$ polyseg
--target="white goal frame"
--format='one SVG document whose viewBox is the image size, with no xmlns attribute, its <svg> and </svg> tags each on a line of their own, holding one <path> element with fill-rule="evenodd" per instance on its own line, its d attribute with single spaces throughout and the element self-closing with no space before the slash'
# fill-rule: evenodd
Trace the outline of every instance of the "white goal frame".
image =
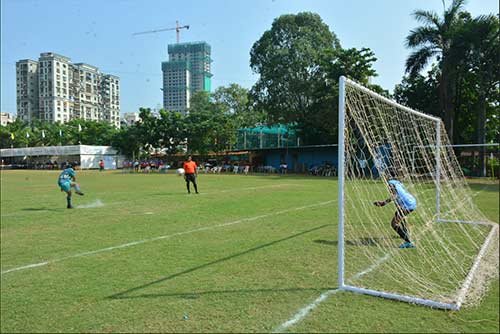
<svg viewBox="0 0 500 334">
<path fill-rule="evenodd" d="M 439 150 L 441 149 L 441 119 L 437 117 L 431 116 L 411 109 L 374 92 L 363 86 L 341 75 L 339 80 L 338 139 L 338 289 L 390 299 L 442 309 L 453 310 L 459 310 L 463 303 L 478 269 L 481 261 L 485 254 L 498 229 L 498 225 L 490 222 L 451 220 L 444 220 L 439 218 L 440 214 L 440 168 L 441 166 Z M 345 90 L 346 84 L 354 87 L 376 98 L 405 111 L 436 122 L 436 174 L 433 178 L 436 188 L 436 222 L 441 223 L 455 223 L 464 224 L 487 225 L 492 227 L 479 251 L 457 295 L 455 303 L 445 303 L 433 300 L 363 288 L 345 284 L 344 277 L 344 250 L 345 246 L 344 235 L 344 194 L 345 172 L 345 140 L 344 136 L 345 120 Z"/>
</svg>

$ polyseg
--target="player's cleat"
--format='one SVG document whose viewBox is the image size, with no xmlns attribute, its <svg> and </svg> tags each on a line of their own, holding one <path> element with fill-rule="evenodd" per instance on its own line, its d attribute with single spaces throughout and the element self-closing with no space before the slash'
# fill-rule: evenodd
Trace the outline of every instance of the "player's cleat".
<svg viewBox="0 0 500 334">
<path fill-rule="evenodd" d="M 398 247 L 402 249 L 407 248 L 415 248 L 415 245 L 410 242 L 405 242 L 403 243 Z"/>
<path fill-rule="evenodd" d="M 85 195 L 84 194 L 83 192 L 79 191 L 75 191 L 75 193 L 81 196 Z"/>
<path fill-rule="evenodd" d="M 196 190 L 196 194 L 199 194 L 198 190 L 197 192 Z"/>
<path fill-rule="evenodd" d="M 68 209 L 72 209 L 75 208 L 71 205 L 68 205 L 67 208 Z"/>
</svg>

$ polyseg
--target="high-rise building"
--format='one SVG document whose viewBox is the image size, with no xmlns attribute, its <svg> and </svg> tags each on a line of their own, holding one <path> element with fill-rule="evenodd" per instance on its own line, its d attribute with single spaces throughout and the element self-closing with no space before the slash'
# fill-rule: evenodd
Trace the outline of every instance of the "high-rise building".
<svg viewBox="0 0 500 334">
<path fill-rule="evenodd" d="M 38 65 L 39 112 L 38 119 L 53 122 L 58 122 L 65 123 L 71 119 L 70 106 L 71 102 L 70 81 L 71 64 L 69 58 L 53 53 L 42 53 L 39 58 Z"/>
<path fill-rule="evenodd" d="M 17 115 L 20 119 L 30 122 L 34 119 L 38 117 L 39 110 L 38 83 L 38 62 L 28 59 L 17 61 L 16 64 L 16 71 Z"/>
<path fill-rule="evenodd" d="M 38 119 L 51 122 L 59 122 L 64 123 L 76 118 L 107 121 L 117 127 L 120 127 L 119 81 L 119 77 L 101 73 L 97 67 L 82 63 L 72 64 L 70 58 L 50 52 L 41 53 L 38 61 L 22 60 L 16 63 L 17 75 L 17 107 L 18 117 L 28 122 L 34 119 Z"/>
<path fill-rule="evenodd" d="M 78 63 L 73 65 L 73 77 L 72 86 L 74 94 L 73 97 L 74 118 L 97 121 L 101 119 L 99 109 L 99 99 L 100 91 L 99 86 L 100 78 L 100 74 L 97 67 L 83 63 Z"/>
<path fill-rule="evenodd" d="M 210 92 L 211 88 L 211 46 L 205 42 L 193 42 L 191 43 L 181 43 L 168 45 L 168 50 L 169 60 L 162 63 L 163 79 L 163 102 L 165 110 L 187 112 L 190 106 L 190 99 L 193 94 L 199 91 L 205 91 Z"/>
<path fill-rule="evenodd" d="M 120 127 L 120 92 L 119 77 L 112 75 L 106 74 L 108 75 L 102 75 L 100 85 L 101 92 L 100 96 L 101 100 L 100 103 L 102 120 L 107 121 L 113 124 L 117 127 Z"/>
</svg>

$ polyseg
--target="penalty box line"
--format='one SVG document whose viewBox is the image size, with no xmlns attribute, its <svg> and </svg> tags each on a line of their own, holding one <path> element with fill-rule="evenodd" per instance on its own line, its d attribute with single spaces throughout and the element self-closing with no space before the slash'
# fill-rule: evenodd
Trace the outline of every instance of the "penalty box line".
<svg viewBox="0 0 500 334">
<path fill-rule="evenodd" d="M 287 213 L 316 207 L 323 206 L 337 202 L 337 200 L 331 200 L 329 201 L 321 202 L 304 206 L 291 208 L 257 216 L 241 219 L 234 221 L 211 226 L 203 227 L 187 231 L 170 234 L 131 242 L 119 245 L 81 253 L 79 253 L 63 257 L 32 264 L 12 268 L 1 272 L 2 275 L 12 272 L 39 267 L 69 259 L 87 256 L 110 251 L 117 249 L 127 248 L 128 247 L 160 240 L 169 239 L 178 236 L 225 227 L 229 226 L 257 220 Z"/>
<path fill-rule="evenodd" d="M 272 333 L 280 333 L 284 331 L 288 328 L 296 324 L 302 320 L 314 309 L 321 303 L 331 296 L 343 290 L 337 289 L 332 289 L 326 291 L 323 293 L 311 303 L 299 310 L 293 317 L 276 328 Z M 351 279 L 354 280 L 359 278 L 369 273 L 375 269 L 390 258 L 390 254 L 386 254 L 380 258 L 373 264 L 367 268 L 361 271 L 354 275 Z"/>
</svg>

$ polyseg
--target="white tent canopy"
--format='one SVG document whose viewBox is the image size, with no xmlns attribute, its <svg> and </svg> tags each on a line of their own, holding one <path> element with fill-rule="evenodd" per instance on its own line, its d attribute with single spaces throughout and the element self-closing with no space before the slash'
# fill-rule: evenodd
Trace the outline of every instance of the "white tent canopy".
<svg viewBox="0 0 500 334">
<path fill-rule="evenodd" d="M 3 158 L 28 157 L 40 157 L 44 156 L 51 157 L 59 157 L 78 156 L 82 168 L 98 168 L 99 160 L 103 160 L 105 164 L 105 169 L 116 169 L 119 165 L 120 167 L 124 157 L 117 154 L 117 151 L 110 146 L 73 145 L 67 146 L 50 146 L 32 147 L 20 148 L 0 149 L 0 156 Z"/>
</svg>

